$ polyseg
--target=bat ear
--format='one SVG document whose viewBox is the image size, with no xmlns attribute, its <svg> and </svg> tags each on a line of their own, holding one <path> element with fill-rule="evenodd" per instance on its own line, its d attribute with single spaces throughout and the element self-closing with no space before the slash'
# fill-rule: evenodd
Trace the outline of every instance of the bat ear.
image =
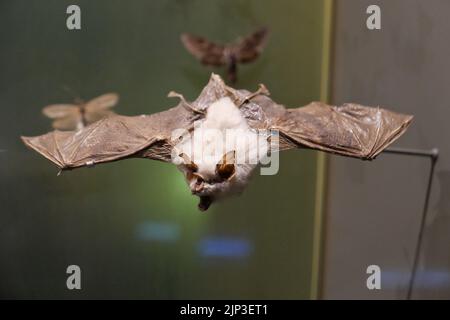
<svg viewBox="0 0 450 320">
<path fill-rule="evenodd" d="M 225 180 L 229 180 L 230 179 L 234 176 L 235 172 L 235 150 L 231 151 L 230 151 L 223 155 L 222 159 L 216 165 L 216 174 L 220 177 Z"/>
<path fill-rule="evenodd" d="M 187 168 L 194 172 L 196 172 L 198 170 L 198 166 L 191 160 L 189 156 L 184 153 L 179 154 L 179 155 L 183 160 L 184 163 Z"/>
</svg>

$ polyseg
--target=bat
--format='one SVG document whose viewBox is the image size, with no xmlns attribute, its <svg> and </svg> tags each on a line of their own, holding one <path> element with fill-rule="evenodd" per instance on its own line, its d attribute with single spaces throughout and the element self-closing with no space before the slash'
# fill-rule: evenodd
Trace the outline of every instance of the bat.
<svg viewBox="0 0 450 320">
<path fill-rule="evenodd" d="M 49 118 L 54 120 L 52 124 L 54 129 L 63 130 L 79 130 L 90 124 L 115 113 L 109 109 L 117 104 L 119 97 L 116 93 L 107 93 L 85 102 L 79 99 L 73 104 L 55 104 L 46 106 L 42 110 L 43 114 Z"/>
<path fill-rule="evenodd" d="M 235 83 L 237 80 L 237 63 L 248 63 L 254 61 L 262 52 L 267 42 L 269 32 L 267 28 L 264 27 L 257 30 L 251 34 L 243 38 L 239 38 L 235 42 L 224 45 L 214 43 L 204 38 L 187 33 L 181 34 L 181 40 L 187 50 L 203 64 L 213 66 L 227 66 L 228 79 L 231 83 Z"/>
<path fill-rule="evenodd" d="M 300 108 L 286 108 L 269 98 L 269 92 L 263 84 L 253 93 L 228 87 L 218 75 L 212 74 L 211 78 L 195 101 L 189 102 L 180 94 L 171 91 L 168 97 L 177 97 L 181 101 L 174 107 L 158 113 L 138 116 L 126 116 L 116 115 L 102 119 L 77 131 L 54 131 L 35 137 L 21 137 L 24 143 L 58 166 L 61 171 L 131 158 L 141 158 L 157 160 L 175 164 L 184 175 L 191 192 L 200 198 L 199 210 L 207 210 L 213 202 L 243 191 L 248 183 L 252 173 L 270 153 L 295 148 L 309 148 L 345 156 L 371 160 L 402 135 L 412 121 L 412 116 L 394 112 L 378 107 L 368 107 L 351 103 L 333 106 L 320 102 L 313 102 Z"/>
</svg>

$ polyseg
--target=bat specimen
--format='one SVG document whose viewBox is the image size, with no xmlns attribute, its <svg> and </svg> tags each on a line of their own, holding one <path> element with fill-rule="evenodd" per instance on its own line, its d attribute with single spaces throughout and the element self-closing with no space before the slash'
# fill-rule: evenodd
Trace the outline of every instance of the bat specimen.
<svg viewBox="0 0 450 320">
<path fill-rule="evenodd" d="M 75 104 L 55 104 L 44 107 L 42 111 L 44 115 L 51 119 L 55 119 L 52 124 L 53 128 L 60 130 L 79 130 L 90 124 L 115 113 L 109 109 L 117 104 L 119 97 L 116 93 L 106 93 L 87 102 L 78 99 Z"/>
<path fill-rule="evenodd" d="M 266 44 L 268 36 L 268 28 L 261 28 L 246 37 L 237 39 L 235 42 L 224 45 L 214 43 L 204 38 L 187 33 L 181 34 L 181 40 L 187 50 L 203 64 L 213 66 L 227 66 L 228 79 L 231 83 L 235 83 L 237 79 L 237 63 L 248 63 L 253 61 L 260 55 Z"/>
<path fill-rule="evenodd" d="M 177 106 L 159 113 L 131 117 L 118 115 L 104 118 L 77 131 L 54 131 L 37 137 L 22 137 L 24 143 L 54 163 L 62 170 L 71 169 L 130 158 L 145 158 L 173 163 L 183 172 L 192 193 L 200 197 L 199 209 L 206 211 L 213 201 L 241 191 L 245 188 L 253 171 L 269 153 L 294 148 L 311 148 L 341 155 L 369 160 L 374 159 L 380 152 L 403 134 L 412 120 L 412 116 L 397 113 L 377 107 L 367 107 L 356 104 L 345 104 L 341 106 L 332 106 L 319 102 L 313 102 L 306 106 L 289 110 L 269 98 L 269 93 L 263 85 L 254 93 L 244 90 L 237 90 L 227 86 L 219 76 L 213 74 L 209 82 L 195 101 L 188 103 L 181 94 L 170 92 L 169 97 L 177 97 L 181 100 Z M 277 136 L 278 143 L 268 145 Z"/>
</svg>

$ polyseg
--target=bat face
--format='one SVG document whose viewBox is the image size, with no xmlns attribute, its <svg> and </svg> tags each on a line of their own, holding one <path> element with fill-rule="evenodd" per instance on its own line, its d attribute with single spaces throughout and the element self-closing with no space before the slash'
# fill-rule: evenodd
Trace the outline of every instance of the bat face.
<svg viewBox="0 0 450 320">
<path fill-rule="evenodd" d="M 187 102 L 182 95 L 172 92 L 168 95 L 182 99 L 177 106 L 159 113 L 131 117 L 115 115 L 90 124 L 78 131 L 64 132 L 57 130 L 35 137 L 22 137 L 24 143 L 64 170 L 72 169 L 131 158 L 141 158 L 157 160 L 175 164 L 182 172 L 192 193 L 200 198 L 199 209 L 206 210 L 213 202 L 243 191 L 247 185 L 252 174 L 261 162 L 266 163 L 266 155 L 293 148 L 308 148 L 366 160 L 372 160 L 406 131 L 413 117 L 377 107 L 370 107 L 349 103 L 339 106 L 334 106 L 319 102 L 313 102 L 300 108 L 286 108 L 270 99 L 266 88 L 261 85 L 260 89 L 253 93 L 228 87 L 219 76 L 213 74 L 209 82 L 194 102 Z M 272 145 L 274 136 L 279 138 L 278 144 Z M 90 102 L 85 107 L 87 111 Z"/>
<path fill-rule="evenodd" d="M 52 124 L 53 128 L 60 130 L 79 130 L 83 128 L 87 125 L 95 122 L 110 115 L 115 114 L 108 109 L 117 104 L 118 100 L 118 95 L 114 93 L 108 93 L 95 98 L 86 103 L 82 101 L 75 104 L 57 104 L 44 107 L 42 111 L 44 115 L 51 119 L 55 119 Z"/>
</svg>

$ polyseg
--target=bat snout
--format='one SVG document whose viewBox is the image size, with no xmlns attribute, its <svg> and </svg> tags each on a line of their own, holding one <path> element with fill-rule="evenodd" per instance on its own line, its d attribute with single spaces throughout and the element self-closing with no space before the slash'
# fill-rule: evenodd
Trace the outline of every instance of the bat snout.
<svg viewBox="0 0 450 320">
<path fill-rule="evenodd" d="M 195 175 L 189 182 L 189 184 L 192 194 L 196 194 L 196 195 L 200 194 L 204 191 L 205 187 L 205 181 L 201 176 L 197 175 Z"/>
<path fill-rule="evenodd" d="M 201 194 L 204 189 L 204 183 L 196 184 L 198 183 L 194 184 L 193 189 L 192 187 L 192 192 L 195 194 Z"/>
</svg>

